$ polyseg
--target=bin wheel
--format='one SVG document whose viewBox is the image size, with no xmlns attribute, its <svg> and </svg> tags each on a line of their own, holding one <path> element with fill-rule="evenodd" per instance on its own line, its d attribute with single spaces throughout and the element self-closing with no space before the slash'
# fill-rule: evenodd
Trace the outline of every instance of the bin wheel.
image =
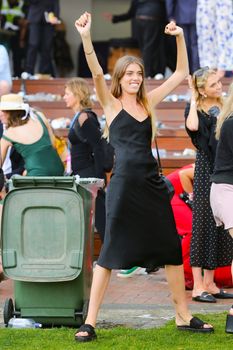
<svg viewBox="0 0 233 350">
<path fill-rule="evenodd" d="M 85 320 L 86 320 L 89 306 L 89 300 L 85 300 L 87 301 L 84 301 L 82 312 L 83 323 Z"/>
<path fill-rule="evenodd" d="M 3 317 L 5 326 L 7 327 L 8 325 L 9 320 L 14 316 L 14 309 L 13 300 L 10 298 L 6 299 L 5 302 L 3 312 Z"/>
</svg>

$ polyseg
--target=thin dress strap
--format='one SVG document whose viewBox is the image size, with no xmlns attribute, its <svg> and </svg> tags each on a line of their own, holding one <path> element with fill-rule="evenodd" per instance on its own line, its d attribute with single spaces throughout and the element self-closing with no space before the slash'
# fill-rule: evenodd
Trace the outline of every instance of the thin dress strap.
<svg viewBox="0 0 233 350">
<path fill-rule="evenodd" d="M 16 142 L 14 141 L 8 137 L 3 134 L 2 137 L 4 139 L 12 143 Z"/>
<path fill-rule="evenodd" d="M 123 110 L 123 104 L 121 100 L 119 98 L 119 101 L 121 105 L 121 106 Z"/>
</svg>

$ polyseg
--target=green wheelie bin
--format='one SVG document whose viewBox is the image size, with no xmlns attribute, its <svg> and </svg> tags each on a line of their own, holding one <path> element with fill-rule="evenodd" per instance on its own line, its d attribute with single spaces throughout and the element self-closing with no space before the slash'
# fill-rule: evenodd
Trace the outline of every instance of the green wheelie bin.
<svg viewBox="0 0 233 350">
<path fill-rule="evenodd" d="M 92 276 L 95 199 L 98 188 L 103 187 L 103 180 L 91 178 L 83 179 L 75 177 L 24 177 L 16 176 L 11 179 L 10 189 L 4 201 L 2 217 L 2 264 L 5 275 L 14 281 L 14 301 L 10 298 L 6 299 L 3 312 L 5 326 L 12 317 L 31 318 L 45 326 L 79 326 L 86 317 Z"/>
</svg>

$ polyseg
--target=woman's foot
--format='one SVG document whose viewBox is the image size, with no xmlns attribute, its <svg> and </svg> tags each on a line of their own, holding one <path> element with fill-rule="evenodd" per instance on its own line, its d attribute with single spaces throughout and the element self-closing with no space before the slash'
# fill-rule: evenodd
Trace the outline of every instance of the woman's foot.
<svg viewBox="0 0 233 350">
<path fill-rule="evenodd" d="M 92 325 L 88 324 L 83 324 L 79 329 L 77 333 L 75 335 L 75 340 L 79 342 L 88 342 L 96 339 L 97 337 L 96 332 L 95 334 L 95 329 Z"/>
<path fill-rule="evenodd" d="M 211 294 L 213 295 L 218 293 L 220 292 L 220 288 L 218 288 L 216 284 L 213 282 L 209 283 L 205 283 L 205 287 L 204 285 L 206 291 Z"/>
<path fill-rule="evenodd" d="M 222 289 L 218 288 L 214 282 L 213 282 L 209 284 L 206 284 L 206 290 L 216 298 L 219 299 L 233 299 L 233 293 L 229 293 Z"/>
<path fill-rule="evenodd" d="M 212 296 L 210 292 L 202 288 L 195 288 L 197 289 L 193 289 L 192 295 L 192 299 L 193 301 L 202 302 L 206 302 L 215 303 L 216 301 L 216 299 Z"/>
<path fill-rule="evenodd" d="M 196 317 L 192 317 L 189 321 L 181 324 L 176 323 L 177 328 L 178 330 L 187 331 L 198 332 L 205 333 L 209 333 L 214 331 L 214 330 L 213 326 L 207 323 Z"/>
<path fill-rule="evenodd" d="M 199 295 L 193 296 L 192 299 L 193 301 L 202 302 L 216 303 L 216 301 L 215 297 L 211 294 L 207 292 L 203 292 Z"/>
</svg>

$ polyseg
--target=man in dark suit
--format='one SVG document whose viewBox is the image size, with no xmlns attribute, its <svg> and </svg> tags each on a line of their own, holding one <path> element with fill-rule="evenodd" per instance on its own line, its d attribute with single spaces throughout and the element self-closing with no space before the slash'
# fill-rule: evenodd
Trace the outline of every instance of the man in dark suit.
<svg viewBox="0 0 233 350">
<path fill-rule="evenodd" d="M 53 71 L 51 54 L 54 34 L 54 25 L 59 23 L 58 16 L 59 18 L 59 0 L 29 0 L 29 9 L 27 18 L 29 23 L 29 31 L 28 48 L 26 64 L 26 71 L 31 74 L 34 74 L 34 70 L 38 51 L 40 50 L 40 56 L 39 73 L 45 74 L 49 74 L 54 75 L 54 71 Z"/>
<path fill-rule="evenodd" d="M 183 28 L 187 49 L 188 53 L 190 69 L 190 73 L 192 73 L 200 67 L 199 61 L 198 50 L 197 38 L 196 25 L 196 18 L 197 0 L 166 0 L 166 4 L 167 16 L 169 20 L 174 20 L 177 24 Z"/>
<path fill-rule="evenodd" d="M 166 12 L 164 0 L 132 0 L 129 10 L 126 13 L 118 15 L 113 15 L 109 13 L 104 14 L 105 18 L 112 21 L 112 23 L 116 23 L 129 20 L 130 19 L 133 21 L 132 32 L 133 37 L 137 40 L 139 48 L 141 52 L 145 67 L 145 77 L 153 77 L 158 74 L 164 74 L 166 66 L 166 59 L 164 49 L 164 29 L 166 21 Z"/>
</svg>

